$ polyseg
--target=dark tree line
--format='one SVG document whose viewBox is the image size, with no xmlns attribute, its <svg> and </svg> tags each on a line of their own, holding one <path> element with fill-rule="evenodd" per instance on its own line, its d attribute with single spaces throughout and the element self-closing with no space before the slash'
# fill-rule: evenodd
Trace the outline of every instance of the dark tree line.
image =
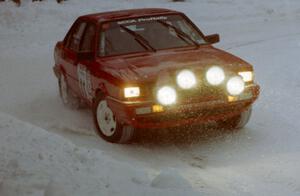
<svg viewBox="0 0 300 196">
<path fill-rule="evenodd" d="M 14 2 L 19 6 L 21 5 L 21 0 L 10 0 Z M 181 2 L 186 0 L 171 0 L 174 2 Z M 56 3 L 60 3 L 67 0 L 55 0 L 58 2 Z M 32 0 L 32 2 L 39 1 L 44 1 L 42 0 Z M 2 2 L 6 0 L 1 0 L 0 1 L 0 2 L 3 1 Z"/>
<path fill-rule="evenodd" d="M 21 4 L 22 0 L 10 0 L 12 1 L 18 5 L 19 7 Z M 67 0 L 55 0 L 58 2 L 56 3 L 60 3 Z M 42 0 L 32 0 L 32 2 L 39 1 L 44 1 Z M 0 2 L 3 1 L 2 2 L 6 0 L 1 0 L 0 1 Z"/>
</svg>

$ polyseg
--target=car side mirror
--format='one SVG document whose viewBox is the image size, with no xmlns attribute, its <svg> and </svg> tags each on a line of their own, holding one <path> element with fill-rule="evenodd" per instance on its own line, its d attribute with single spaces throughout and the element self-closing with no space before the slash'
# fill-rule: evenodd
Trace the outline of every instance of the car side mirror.
<svg viewBox="0 0 300 196">
<path fill-rule="evenodd" d="M 94 53 L 92 52 L 78 52 L 77 55 L 77 59 L 80 60 L 92 60 L 94 57 Z"/>
<path fill-rule="evenodd" d="M 218 43 L 220 41 L 220 37 L 219 34 L 211 34 L 213 35 L 209 35 L 205 37 L 205 39 L 208 43 L 213 44 Z"/>
</svg>

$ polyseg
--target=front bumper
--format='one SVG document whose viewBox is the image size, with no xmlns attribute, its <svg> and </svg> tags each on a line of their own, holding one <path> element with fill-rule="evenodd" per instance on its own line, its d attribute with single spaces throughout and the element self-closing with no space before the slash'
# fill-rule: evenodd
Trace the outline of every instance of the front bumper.
<svg viewBox="0 0 300 196">
<path fill-rule="evenodd" d="M 219 100 L 214 100 L 201 102 L 185 103 L 179 103 L 174 105 L 170 107 L 165 107 L 163 112 L 156 113 L 151 111 L 143 114 L 137 114 L 137 110 L 141 108 L 151 108 L 156 102 L 124 102 L 113 99 L 108 97 L 108 104 L 115 114 L 117 119 L 122 123 L 130 125 L 136 128 L 163 128 L 205 123 L 211 121 L 215 121 L 231 117 L 239 114 L 248 108 L 258 97 L 261 88 L 257 85 L 253 84 L 246 87 L 245 91 L 241 95 L 234 97 L 227 96 L 227 99 Z"/>
</svg>

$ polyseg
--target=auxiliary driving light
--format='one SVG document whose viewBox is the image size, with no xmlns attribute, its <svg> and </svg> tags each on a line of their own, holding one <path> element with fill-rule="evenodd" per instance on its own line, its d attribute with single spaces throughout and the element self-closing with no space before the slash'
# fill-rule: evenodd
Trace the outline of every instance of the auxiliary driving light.
<svg viewBox="0 0 300 196">
<path fill-rule="evenodd" d="M 223 69 L 217 66 L 212 66 L 214 67 L 209 68 L 207 72 L 206 73 L 206 78 L 208 82 L 212 85 L 217 86 L 215 85 L 219 85 L 224 81 L 225 77 L 225 74 Z"/>
<path fill-rule="evenodd" d="M 177 76 L 177 83 L 181 88 L 185 89 L 189 89 L 195 86 L 197 81 L 196 82 L 196 77 L 194 73 L 192 71 L 188 70 L 182 70 L 182 72 L 181 70 Z"/>
<path fill-rule="evenodd" d="M 245 87 L 245 83 L 241 77 L 239 76 L 235 76 L 233 77 L 232 77 L 228 80 L 227 85 L 227 91 L 232 95 L 238 95 L 242 93 L 244 91 Z"/>
<path fill-rule="evenodd" d="M 157 98 L 159 102 L 163 105 L 170 105 L 175 103 L 177 98 L 177 96 L 176 92 L 174 88 L 167 86 L 163 86 L 165 87 L 161 87 L 158 91 L 157 94 Z"/>
</svg>

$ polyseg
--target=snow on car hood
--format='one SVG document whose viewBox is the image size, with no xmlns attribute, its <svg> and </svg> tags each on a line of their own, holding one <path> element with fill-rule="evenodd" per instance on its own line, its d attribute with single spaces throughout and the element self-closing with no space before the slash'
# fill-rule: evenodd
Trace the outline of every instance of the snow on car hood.
<svg viewBox="0 0 300 196">
<path fill-rule="evenodd" d="M 154 80 L 161 76 L 166 74 L 170 74 L 182 69 L 190 69 L 199 72 L 205 70 L 210 66 L 215 65 L 223 67 L 225 70 L 232 71 L 240 70 L 243 65 L 245 69 L 252 69 L 251 65 L 247 63 L 239 58 L 224 51 L 214 48 L 210 46 L 205 46 L 195 50 L 184 50 L 164 51 L 136 56 L 117 57 L 108 59 L 104 61 L 104 66 L 101 66 L 101 69 L 106 72 L 111 74 L 115 77 L 121 80 L 126 81 L 137 81 Z"/>
</svg>

